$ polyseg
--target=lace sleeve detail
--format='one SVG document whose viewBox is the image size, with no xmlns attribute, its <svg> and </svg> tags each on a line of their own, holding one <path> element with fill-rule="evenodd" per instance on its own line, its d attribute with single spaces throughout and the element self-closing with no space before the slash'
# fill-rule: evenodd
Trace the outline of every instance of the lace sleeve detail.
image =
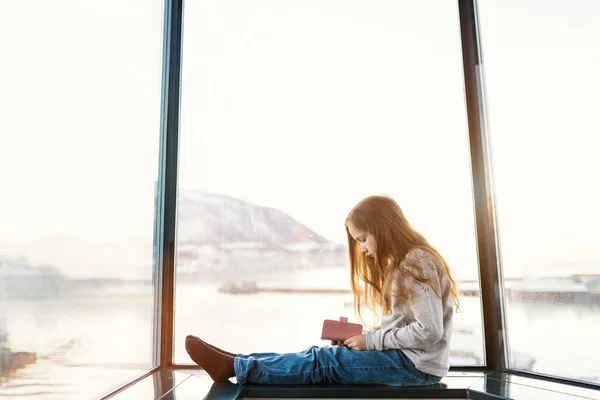
<svg viewBox="0 0 600 400">
<path fill-rule="evenodd" d="M 433 255 L 420 249 L 414 249 L 409 251 L 400 265 L 403 269 L 410 272 L 409 282 L 414 289 L 426 293 L 434 289 L 439 294 L 440 285 L 438 269 Z"/>
</svg>

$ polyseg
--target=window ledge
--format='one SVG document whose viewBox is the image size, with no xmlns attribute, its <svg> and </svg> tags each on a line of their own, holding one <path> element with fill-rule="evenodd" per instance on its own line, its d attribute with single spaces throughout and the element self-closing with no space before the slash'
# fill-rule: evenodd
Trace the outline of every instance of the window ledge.
<svg viewBox="0 0 600 400">
<path fill-rule="evenodd" d="M 174 399 L 181 400 L 196 400 L 200 398 L 207 400 L 223 400 L 249 398 L 366 398 L 375 398 L 418 399 L 425 398 L 448 399 L 542 399 L 546 400 L 563 399 L 587 399 L 600 400 L 600 390 L 581 385 L 550 382 L 545 380 L 520 376 L 515 374 L 495 372 L 461 372 L 451 371 L 449 376 L 445 377 L 440 384 L 417 387 L 397 387 L 381 385 L 350 385 L 334 384 L 312 385 L 252 385 L 240 386 L 232 382 L 222 383 L 214 383 L 206 373 L 198 368 L 162 368 L 129 387 L 118 389 L 103 398 L 120 400 L 149 398 L 164 400 Z M 153 388 L 153 394 L 142 395 L 140 388 Z"/>
</svg>

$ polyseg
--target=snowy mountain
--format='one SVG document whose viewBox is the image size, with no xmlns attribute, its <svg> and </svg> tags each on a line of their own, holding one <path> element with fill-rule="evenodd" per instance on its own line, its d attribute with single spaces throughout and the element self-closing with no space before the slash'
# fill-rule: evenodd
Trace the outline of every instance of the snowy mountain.
<svg viewBox="0 0 600 400">
<path fill-rule="evenodd" d="M 333 243 L 279 210 L 261 206 L 227 196 L 202 192 L 181 191 L 179 196 L 177 241 L 178 245 L 177 261 L 179 278 L 200 281 L 209 276 L 242 279 L 252 277 L 255 273 L 266 272 L 275 272 L 293 269 L 346 265 L 346 251 L 344 246 Z"/>
<path fill-rule="evenodd" d="M 200 246 L 208 245 L 218 247 L 226 247 L 230 246 L 248 247 L 279 248 L 287 245 L 308 244 L 315 246 L 330 244 L 330 242 L 283 212 L 272 208 L 261 206 L 228 196 L 203 192 L 181 190 L 178 201 L 177 241 L 182 244 L 193 243 Z"/>
</svg>

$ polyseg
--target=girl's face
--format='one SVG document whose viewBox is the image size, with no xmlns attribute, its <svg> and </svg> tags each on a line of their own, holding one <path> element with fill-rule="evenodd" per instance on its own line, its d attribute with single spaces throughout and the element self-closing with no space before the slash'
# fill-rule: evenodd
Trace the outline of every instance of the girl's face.
<svg viewBox="0 0 600 400">
<path fill-rule="evenodd" d="M 365 255 L 374 258 L 376 253 L 376 248 L 377 248 L 375 239 L 373 235 L 357 228 L 351 223 L 348 223 L 348 231 L 355 241 L 359 244 L 361 253 L 367 254 Z"/>
</svg>

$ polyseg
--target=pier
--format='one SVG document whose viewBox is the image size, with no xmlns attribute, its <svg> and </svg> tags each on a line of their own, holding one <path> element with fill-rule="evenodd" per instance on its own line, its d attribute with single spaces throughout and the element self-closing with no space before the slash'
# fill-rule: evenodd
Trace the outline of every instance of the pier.
<svg viewBox="0 0 600 400">
<path fill-rule="evenodd" d="M 598 284 L 599 274 L 589 274 L 587 275 L 576 275 L 569 277 L 528 278 L 508 279 L 504 281 L 504 290 L 505 296 L 508 300 L 523 301 L 595 304 L 600 305 L 600 288 Z M 337 295 L 343 294 L 352 295 L 350 288 L 334 288 L 318 287 L 310 288 L 304 287 L 258 286 L 256 282 L 228 282 L 218 288 L 218 292 L 237 295 L 268 293 Z M 479 281 L 459 281 L 457 283 L 460 295 L 468 297 L 480 296 Z"/>
</svg>

